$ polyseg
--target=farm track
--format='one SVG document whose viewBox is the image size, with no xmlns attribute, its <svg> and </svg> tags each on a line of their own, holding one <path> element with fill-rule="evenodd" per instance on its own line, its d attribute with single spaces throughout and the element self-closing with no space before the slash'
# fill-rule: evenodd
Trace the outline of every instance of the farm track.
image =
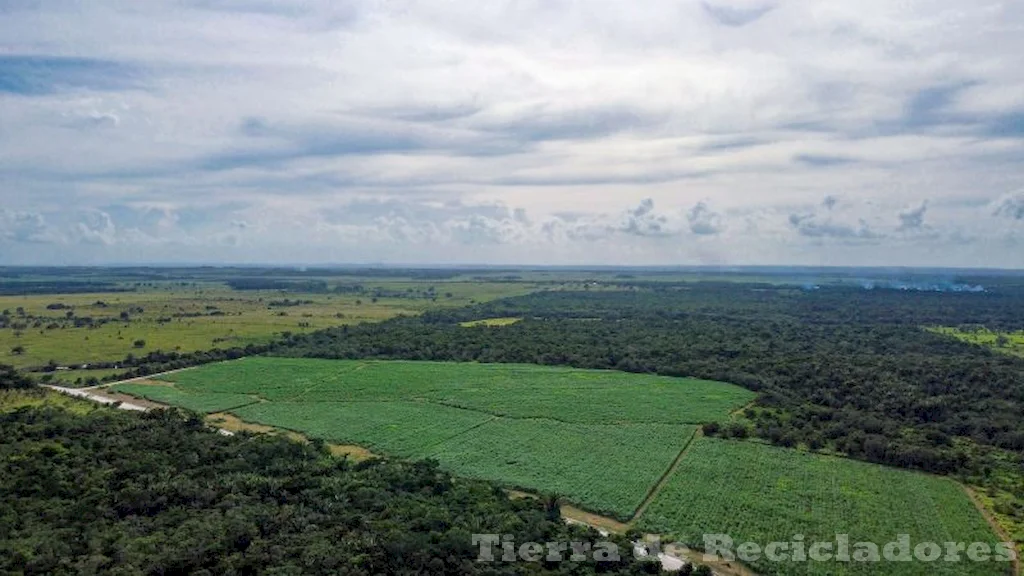
<svg viewBox="0 0 1024 576">
<path fill-rule="evenodd" d="M 701 430 L 698 426 L 669 467 L 650 490 L 638 508 L 637 508 L 629 522 L 630 525 L 634 524 L 646 511 L 649 506 L 672 477 L 678 468 L 680 463 L 685 455 L 693 444 L 695 439 L 702 434 Z"/>
<path fill-rule="evenodd" d="M 986 507 L 977 494 L 972 488 L 966 485 L 961 485 L 973 504 L 988 523 L 997 536 L 1004 542 L 1012 542 L 1017 545 L 1019 550 L 1020 543 L 1015 542 L 1014 540 Z M 1022 570 L 1020 557 L 1018 555 L 1013 562 L 1013 574 L 1016 576 L 1021 576 Z"/>
</svg>

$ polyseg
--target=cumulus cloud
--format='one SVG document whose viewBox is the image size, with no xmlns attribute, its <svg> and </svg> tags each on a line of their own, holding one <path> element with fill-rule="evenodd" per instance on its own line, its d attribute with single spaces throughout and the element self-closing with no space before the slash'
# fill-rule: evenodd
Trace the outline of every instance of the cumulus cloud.
<svg viewBox="0 0 1024 576">
<path fill-rule="evenodd" d="M 721 216 L 717 213 L 711 210 L 705 202 L 701 201 L 696 204 L 687 214 L 687 218 L 690 230 L 693 234 L 704 236 L 709 236 L 718 234 L 722 232 L 724 228 Z"/>
<path fill-rule="evenodd" d="M 90 210 L 82 214 L 80 219 L 75 228 L 78 238 L 85 243 L 90 244 L 113 245 L 117 240 L 117 229 L 111 217 L 108 213 L 98 210 Z"/>
<path fill-rule="evenodd" d="M 823 201 L 819 207 L 811 211 L 791 213 L 788 217 L 789 224 L 800 235 L 808 238 L 819 239 L 833 239 L 845 241 L 859 241 L 874 240 L 883 237 L 882 233 L 872 228 L 865 219 L 858 217 L 853 213 L 840 211 L 836 209 L 839 204 L 839 199 L 829 194 Z"/>
<path fill-rule="evenodd" d="M 51 230 L 42 214 L 31 212 L 23 212 L 0 209 L 0 237 L 9 241 L 21 243 L 53 243 L 58 241 L 58 237 L 55 232 Z"/>
<path fill-rule="evenodd" d="M 623 222 L 613 229 L 626 234 L 643 237 L 672 235 L 676 232 L 668 228 L 668 218 L 655 212 L 654 201 L 650 198 L 644 198 L 637 207 L 626 212 Z"/>
</svg>

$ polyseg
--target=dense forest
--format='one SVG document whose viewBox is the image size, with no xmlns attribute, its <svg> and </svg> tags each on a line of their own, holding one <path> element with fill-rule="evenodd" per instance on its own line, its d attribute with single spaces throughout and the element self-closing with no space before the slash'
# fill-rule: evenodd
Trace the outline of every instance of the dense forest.
<svg viewBox="0 0 1024 576">
<path fill-rule="evenodd" d="M 590 529 L 562 523 L 555 500 L 512 500 L 492 484 L 453 478 L 429 462 L 408 463 L 373 460 L 357 464 L 331 457 L 322 443 L 303 444 L 273 436 L 241 434 L 227 438 L 206 427 L 199 416 L 166 409 L 138 415 L 98 407 L 80 415 L 55 408 L 23 408 L 0 416 L 0 574 L 219 575 L 265 574 L 284 575 L 311 574 L 630 574 L 659 573 L 658 563 L 634 561 L 628 541 L 614 538 L 622 554 L 619 562 L 548 562 L 480 563 L 472 534 L 509 534 L 518 542 L 599 542 L 608 540 Z M 13 386 L 8 373 L 2 383 Z"/>
<path fill-rule="evenodd" d="M 724 380 L 762 392 L 757 406 L 746 411 L 752 433 L 780 444 L 827 448 L 870 461 L 943 473 L 985 475 L 994 461 L 1018 460 L 1024 448 L 1024 361 L 923 330 L 925 326 L 983 324 L 991 328 L 1018 329 L 1024 326 L 1024 294 L 1017 292 L 989 293 L 930 293 L 844 288 L 802 289 L 725 283 L 715 284 L 664 285 L 659 290 L 546 292 L 464 308 L 429 312 L 423 316 L 293 336 L 275 350 L 276 354 L 336 358 L 379 358 L 556 364 Z M 523 321 L 504 327 L 462 327 L 459 322 L 490 317 L 520 317 Z"/>
</svg>

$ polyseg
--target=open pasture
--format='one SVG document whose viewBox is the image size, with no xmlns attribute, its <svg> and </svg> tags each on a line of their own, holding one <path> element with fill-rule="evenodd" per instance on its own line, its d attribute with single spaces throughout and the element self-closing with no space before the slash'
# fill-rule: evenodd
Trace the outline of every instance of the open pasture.
<svg viewBox="0 0 1024 576">
<path fill-rule="evenodd" d="M 91 293 L 0 295 L 0 362 L 22 368 L 38 368 L 51 362 L 70 367 L 99 362 L 116 362 L 131 354 L 139 356 L 155 350 L 187 352 L 266 343 L 286 332 L 298 333 L 342 325 L 381 321 L 399 315 L 415 315 L 432 308 L 465 305 L 501 297 L 524 294 L 536 288 L 531 285 L 510 283 L 383 281 L 378 279 L 366 284 L 327 284 L 323 291 L 309 292 L 286 290 L 237 290 L 216 282 L 171 282 L 124 286 L 126 291 Z M 72 381 L 79 376 L 55 375 L 59 380 Z"/>
<path fill-rule="evenodd" d="M 730 535 L 736 542 L 791 542 L 794 535 L 802 534 L 806 542 L 835 542 L 837 534 L 849 534 L 850 541 L 883 544 L 896 540 L 899 534 L 910 534 L 912 546 L 922 542 L 985 542 L 993 545 L 997 539 L 962 487 L 950 479 L 850 460 L 754 443 L 700 437 L 694 441 L 665 487 L 659 493 L 639 521 L 639 527 L 699 547 L 706 533 Z M 933 562 L 823 563 L 819 562 L 779 563 L 764 561 L 753 565 L 756 570 L 774 574 L 951 574 L 1007 574 L 1009 562 L 973 563 L 964 558 L 962 563 Z"/>
</svg>

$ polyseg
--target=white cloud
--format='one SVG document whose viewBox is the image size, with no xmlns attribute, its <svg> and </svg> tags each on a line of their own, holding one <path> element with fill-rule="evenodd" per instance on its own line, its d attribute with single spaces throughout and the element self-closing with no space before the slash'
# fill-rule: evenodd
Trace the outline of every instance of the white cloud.
<svg viewBox="0 0 1024 576">
<path fill-rule="evenodd" d="M 0 18 L 0 203 L 8 214 L 35 214 L 41 221 L 0 219 L 1 262 L 152 260 L 486 261 L 479 248 L 510 262 L 681 263 L 758 260 L 766 262 L 1024 266 L 1024 256 L 1003 240 L 1022 239 L 1019 192 L 1024 183 L 1024 104 L 1021 100 L 1024 7 L 1000 0 L 912 2 L 838 0 L 824 3 L 760 0 L 648 0 L 638 3 L 449 3 L 303 1 L 116 0 L 103 3 L 22 3 Z M 1006 248 L 969 253 L 964 246 L 989 242 Z M 64 244 L 63 251 L 46 250 L 40 240 Z"/>
</svg>

